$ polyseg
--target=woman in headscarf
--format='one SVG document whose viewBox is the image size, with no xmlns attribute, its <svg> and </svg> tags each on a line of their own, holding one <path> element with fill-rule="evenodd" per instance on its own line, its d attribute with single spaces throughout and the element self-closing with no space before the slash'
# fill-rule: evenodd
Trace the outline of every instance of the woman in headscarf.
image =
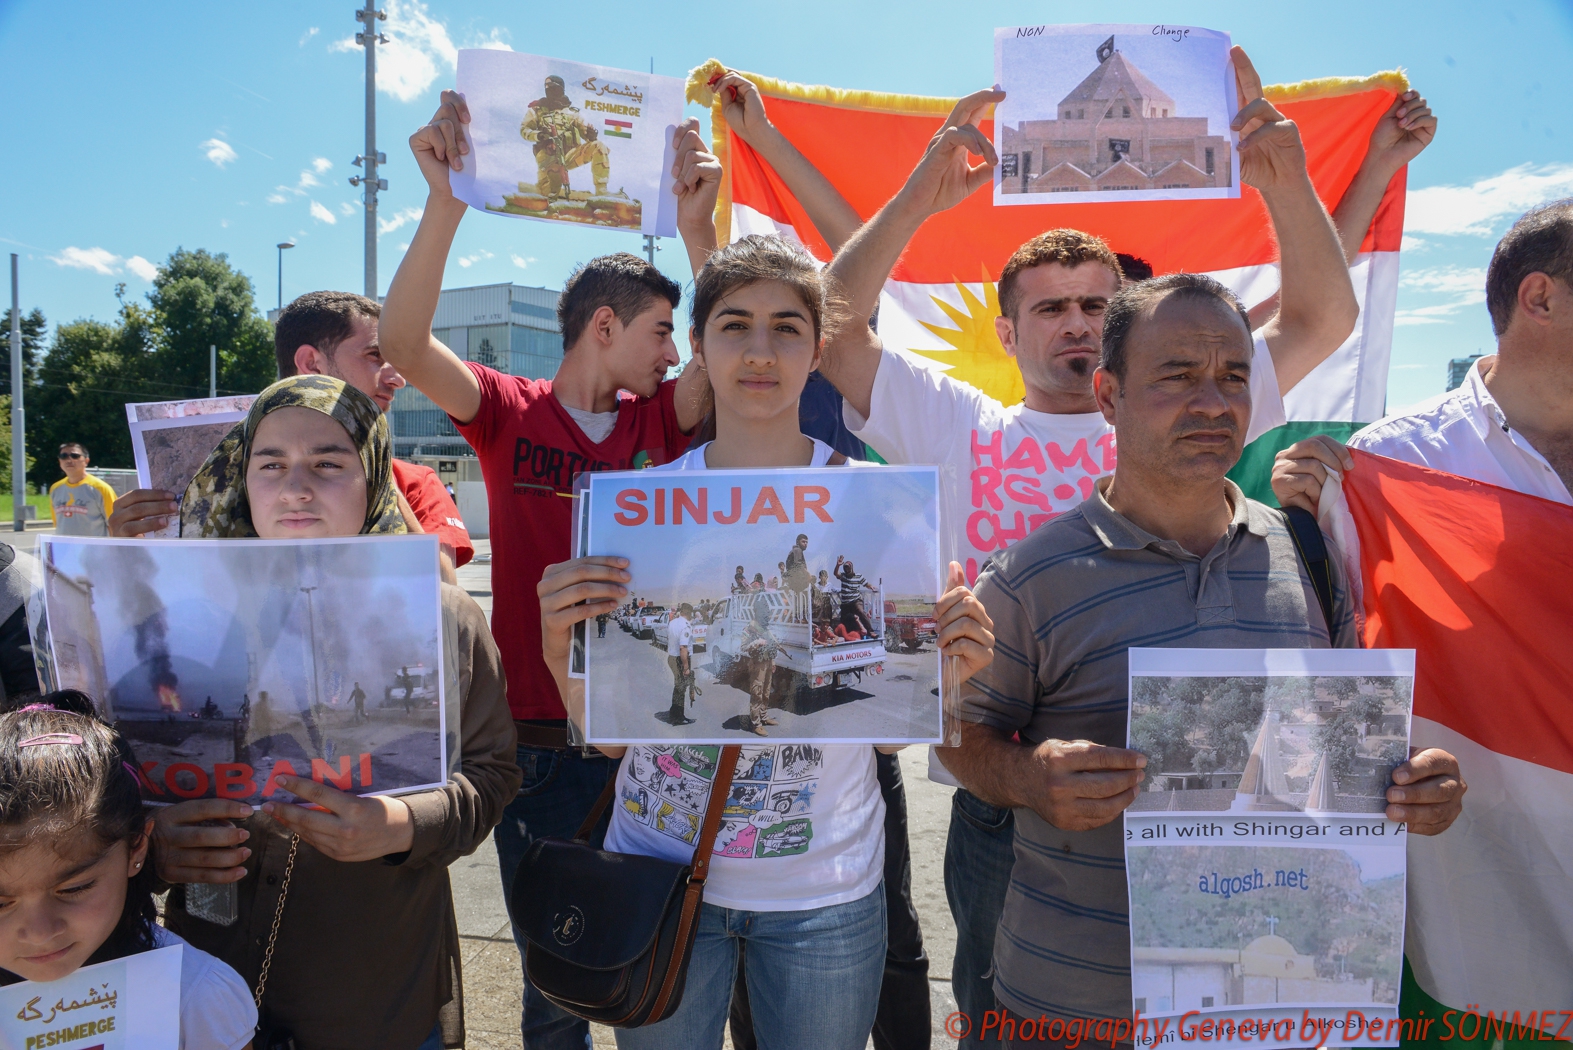
<svg viewBox="0 0 1573 1050">
<path fill-rule="evenodd" d="M 458 665 L 460 758 L 445 787 L 407 795 L 359 797 L 298 776 L 274 777 L 279 787 L 322 809 L 269 802 L 255 815 L 245 804 L 218 799 L 188 801 L 160 810 L 153 847 L 159 876 L 176 885 L 166 907 L 167 924 L 190 942 L 230 963 L 255 987 L 276 913 L 281 916 L 261 1010 L 267 1026 L 294 1036 L 300 1047 L 372 1046 L 410 1049 L 461 1045 L 462 1005 L 457 934 L 446 865 L 480 846 L 521 783 L 500 661 L 481 609 L 458 587 L 441 585 L 447 651 Z M 408 532 L 392 477 L 390 439 L 385 418 L 367 396 L 329 376 L 303 375 L 271 385 L 202 466 L 182 500 L 183 537 L 301 539 Z M 239 921 L 221 926 L 187 910 L 184 883 L 237 883 Z M 291 886 L 284 910 L 275 912 L 287 876 Z"/>
</svg>

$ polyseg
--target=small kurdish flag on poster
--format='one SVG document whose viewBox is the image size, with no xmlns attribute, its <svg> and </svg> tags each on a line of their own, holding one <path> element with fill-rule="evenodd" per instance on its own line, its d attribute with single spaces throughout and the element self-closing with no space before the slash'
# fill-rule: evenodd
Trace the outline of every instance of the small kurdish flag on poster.
<svg viewBox="0 0 1573 1050">
<path fill-rule="evenodd" d="M 605 135 L 631 139 L 632 122 L 607 118 L 605 121 L 606 127 Z"/>
</svg>

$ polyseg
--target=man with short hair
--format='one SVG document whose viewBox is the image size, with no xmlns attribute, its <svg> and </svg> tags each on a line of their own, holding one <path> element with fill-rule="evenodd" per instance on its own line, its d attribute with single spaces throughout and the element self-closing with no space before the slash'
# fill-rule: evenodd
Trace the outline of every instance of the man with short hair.
<svg viewBox="0 0 1573 1050">
<path fill-rule="evenodd" d="M 1209 648 L 1321 648 L 1359 645 L 1340 565 L 1333 560 L 1334 622 L 1325 622 L 1314 584 L 1280 513 L 1247 498 L 1226 475 L 1238 460 L 1250 428 L 1255 360 L 1248 316 L 1230 291 L 1206 275 L 1171 274 L 1125 288 L 1108 304 L 1099 367 L 1093 376 L 1096 404 L 1119 438 L 1120 461 L 1087 500 L 988 561 L 975 590 L 995 618 L 996 660 L 963 688 L 961 745 L 946 756 L 948 767 L 981 800 L 1015 809 L 1016 858 L 994 951 L 994 988 L 997 1004 L 1013 1018 L 1129 1018 L 1132 1005 L 1123 836 L 1117 818 L 1138 794 L 1147 758 L 1124 747 L 1128 714 L 1127 650 L 1145 645 Z M 1428 748 L 1396 768 L 1385 814 L 1419 836 L 1441 833 L 1458 816 L 1464 785 L 1452 755 Z"/>
<path fill-rule="evenodd" d="M 57 534 L 73 536 L 106 536 L 116 500 L 113 489 L 102 480 L 88 473 L 89 455 L 84 445 L 69 441 L 59 447 L 59 463 L 65 477 L 53 483 L 49 491 L 51 511 Z"/>
<path fill-rule="evenodd" d="M 382 357 L 378 341 L 378 320 L 382 308 L 375 300 L 351 292 L 313 291 L 294 299 L 280 314 L 273 330 L 279 379 L 301 374 L 331 375 L 366 394 L 386 413 L 406 380 Z M 392 461 L 394 480 L 421 532 L 437 535 L 444 579 L 456 583 L 455 569 L 471 561 L 475 550 L 454 502 L 432 468 L 396 459 Z M 179 494 L 139 489 L 127 494 L 110 523 L 111 535 L 130 536 L 161 528 L 178 509 Z"/>
<path fill-rule="evenodd" d="M 942 559 L 961 562 L 970 581 L 990 554 L 1006 549 L 1089 497 L 1097 480 L 1115 467 L 1115 434 L 1096 406 L 1092 378 L 1100 350 L 1105 309 L 1123 282 L 1122 264 L 1104 240 L 1080 230 L 1052 229 L 1025 242 L 1004 264 L 998 284 L 1001 315 L 994 321 L 1001 344 L 1021 369 L 1024 401 L 1008 406 L 882 345 L 867 324 L 888 276 L 910 238 L 928 217 L 954 206 L 992 181 L 995 153 L 975 124 L 1003 93 L 982 90 L 958 102 L 900 192 L 838 252 L 830 267 L 850 297 L 853 315 L 831 339 L 820 369 L 844 395 L 847 426 L 891 463 L 937 464 L 940 470 Z M 1282 302 L 1254 336 L 1251 377 L 1255 403 L 1246 442 L 1286 421 L 1282 396 L 1336 349 L 1351 332 L 1359 310 L 1338 239 L 1307 173 L 1299 131 L 1263 98 L 1259 76 L 1240 49 L 1233 51 L 1241 108 L 1234 127 L 1241 132 L 1241 180 L 1261 193 L 1280 248 Z M 958 930 L 952 985 L 962 1012 L 978 1017 L 993 1004 L 988 982 L 994 934 L 1011 866 L 1011 813 L 959 789 L 953 797 L 945 870 L 948 897 Z M 952 749 L 931 750 L 930 777 L 942 783 L 955 783 L 940 763 Z M 974 167 L 968 152 L 986 159 Z M 974 1033 L 962 1045 L 978 1046 Z"/>
<path fill-rule="evenodd" d="M 679 457 L 708 408 L 708 384 L 701 369 L 689 368 L 675 381 L 664 377 L 680 361 L 672 337 L 680 287 L 643 258 L 627 253 L 600 256 L 579 267 L 565 284 L 556 309 L 564 347 L 563 361 L 550 381 L 507 375 L 458 355 L 430 332 L 450 248 L 467 206 L 450 192 L 449 173 L 469 164 L 468 107 L 458 93 L 444 90 L 438 112 L 409 142 L 430 191 L 422 217 L 385 299 L 379 328 L 382 353 L 404 377 L 442 409 L 476 451 L 486 484 L 492 533 L 493 633 L 501 652 L 525 784 L 494 833 L 504 888 L 508 888 L 530 842 L 541 836 L 571 837 L 616 767 L 613 761 L 569 746 L 566 710 L 541 656 L 540 608 L 535 589 L 547 565 L 569 559 L 575 477 L 585 472 L 656 466 Z M 702 151 L 695 124 L 685 124 L 676 134 L 680 230 L 697 213 L 709 218 L 720 173 L 719 162 Z M 589 1026 L 551 1004 L 525 981 L 521 1028 L 527 1050 L 586 1046 Z"/>
</svg>

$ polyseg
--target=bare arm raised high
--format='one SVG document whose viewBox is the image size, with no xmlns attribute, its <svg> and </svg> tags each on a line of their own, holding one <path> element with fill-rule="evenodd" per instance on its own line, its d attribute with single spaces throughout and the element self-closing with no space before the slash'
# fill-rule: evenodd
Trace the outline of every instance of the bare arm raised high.
<svg viewBox="0 0 1573 1050">
<path fill-rule="evenodd" d="M 878 305 L 880 291 L 912 236 L 928 217 L 952 207 L 991 182 L 998 158 L 992 144 L 976 125 L 990 106 L 1004 99 L 1004 93 L 985 89 L 960 100 L 930 141 L 925 153 L 901 190 L 865 225 L 854 234 L 832 261 L 831 271 L 849 301 L 851 317 L 828 341 L 819 369 L 858 413 L 868 416 L 882 345 L 867 323 Z M 976 165 L 969 157 L 982 157 Z"/>
<path fill-rule="evenodd" d="M 462 170 L 470 146 L 465 128 L 470 119 L 466 102 L 456 91 L 443 90 L 439 107 L 431 121 L 410 137 L 410 146 L 428 186 L 428 197 L 418 228 L 389 288 L 379 322 L 379 343 L 383 355 L 407 380 L 456 420 L 469 423 L 480 410 L 481 392 L 478 380 L 461 358 L 431 334 L 431 325 L 440 295 L 447 256 L 467 206 L 452 195 L 448 172 Z"/>
</svg>

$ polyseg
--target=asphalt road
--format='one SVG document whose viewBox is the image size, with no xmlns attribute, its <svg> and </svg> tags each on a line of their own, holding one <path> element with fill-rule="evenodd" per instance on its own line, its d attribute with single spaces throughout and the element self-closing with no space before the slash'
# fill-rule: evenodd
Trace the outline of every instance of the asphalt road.
<svg viewBox="0 0 1573 1050">
<path fill-rule="evenodd" d="M 749 695 L 745 690 L 717 681 L 711 670 L 714 654 L 707 650 L 694 655 L 696 682 L 702 693 L 685 709 L 695 724 L 675 728 L 666 721 L 674 686 L 666 649 L 608 623 L 605 639 L 590 638 L 590 738 L 640 742 L 674 740 L 739 741 L 755 737 L 748 727 Z M 927 653 L 887 655 L 881 674 L 870 670 L 838 690 L 800 691 L 796 696 L 778 697 L 769 712 L 780 724 L 767 732 L 782 739 L 857 740 L 933 739 L 938 736 L 939 714 L 937 657 L 931 649 Z M 776 681 L 778 691 L 790 678 L 778 667 Z"/>
</svg>

